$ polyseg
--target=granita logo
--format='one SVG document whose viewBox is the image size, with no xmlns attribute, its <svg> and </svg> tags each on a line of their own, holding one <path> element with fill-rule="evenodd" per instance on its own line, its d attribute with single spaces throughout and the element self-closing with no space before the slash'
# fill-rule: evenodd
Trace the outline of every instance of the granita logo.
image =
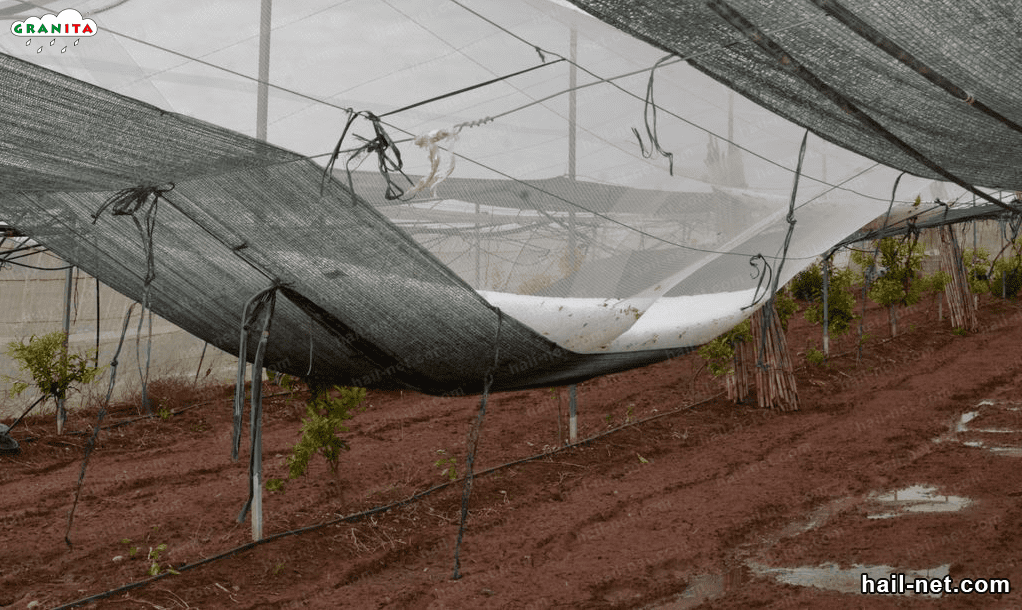
<svg viewBox="0 0 1022 610">
<path fill-rule="evenodd" d="M 95 35 L 98 29 L 96 23 L 91 19 L 85 19 L 76 9 L 66 9 L 55 15 L 51 13 L 41 17 L 31 17 L 23 21 L 17 21 L 12 24 L 11 30 L 14 35 L 24 37 L 38 36 L 43 37 L 82 37 Z"/>
<path fill-rule="evenodd" d="M 85 19 L 76 9 L 66 9 L 57 14 L 47 14 L 41 17 L 31 17 L 23 21 L 17 21 L 12 24 L 11 30 L 14 35 L 28 38 L 25 45 L 29 47 L 32 43 L 32 37 L 50 39 L 49 45 L 54 46 L 57 37 L 76 37 L 74 46 L 78 45 L 81 37 L 87 37 L 94 36 L 98 30 L 96 23 L 91 19 Z M 41 44 L 35 53 L 41 53 L 44 48 Z M 64 54 L 68 48 L 65 44 L 60 52 Z"/>
</svg>

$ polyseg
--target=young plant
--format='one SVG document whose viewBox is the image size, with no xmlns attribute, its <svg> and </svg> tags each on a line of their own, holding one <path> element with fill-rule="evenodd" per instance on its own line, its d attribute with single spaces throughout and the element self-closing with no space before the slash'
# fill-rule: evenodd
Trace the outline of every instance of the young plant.
<svg viewBox="0 0 1022 610">
<path fill-rule="evenodd" d="M 167 550 L 167 546 L 164 542 L 153 548 L 151 546 L 147 557 L 147 561 L 151 562 L 147 572 L 148 576 L 156 576 L 160 574 L 161 570 L 159 562 L 161 553 Z M 180 574 L 178 571 L 168 566 L 166 570 L 168 572 L 176 575 Z"/>
<path fill-rule="evenodd" d="M 851 324 L 857 317 L 854 312 L 856 301 L 852 287 L 857 275 L 850 268 L 832 270 L 829 278 L 827 306 L 829 334 L 835 336 L 844 334 L 851 328 Z M 804 314 L 806 320 L 814 324 L 823 325 L 822 274 L 818 266 L 814 265 L 802 273 L 815 273 L 819 275 L 821 287 L 820 298 L 807 307 Z"/>
<path fill-rule="evenodd" d="M 809 303 L 821 301 L 823 292 L 823 277 L 820 265 L 818 263 L 814 263 L 794 276 L 787 286 L 795 299 L 801 300 Z"/>
<path fill-rule="evenodd" d="M 6 354 L 18 364 L 20 370 L 29 374 L 33 382 L 5 378 L 12 383 L 10 392 L 12 396 L 19 395 L 34 384 L 45 398 L 52 398 L 60 403 L 66 399 L 69 392 L 94 381 L 105 369 L 91 366 L 89 354 L 73 353 L 68 350 L 64 333 L 58 330 L 42 336 L 32 336 L 27 343 L 22 340 L 7 343 Z"/>
<path fill-rule="evenodd" d="M 806 360 L 810 363 L 818 366 L 822 365 L 825 361 L 825 356 L 823 352 L 814 348 L 809 348 L 806 353 Z"/>
<path fill-rule="evenodd" d="M 349 431 L 343 422 L 355 416 L 353 412 L 364 399 L 367 393 L 364 388 L 334 387 L 341 395 L 336 398 L 332 397 L 326 387 L 313 385 L 309 389 L 313 392 L 306 406 L 307 417 L 303 419 L 302 437 L 294 447 L 287 461 L 289 468 L 289 478 L 294 479 L 305 474 L 310 460 L 318 452 L 326 459 L 332 472 L 336 472 L 341 451 L 349 448 L 347 442 L 337 437 L 337 433 Z"/>
<path fill-rule="evenodd" d="M 999 258 L 994 261 L 989 279 L 989 288 L 992 295 L 1005 298 L 1014 297 L 1022 287 L 1022 248 L 1022 238 L 1009 246 L 1016 252 L 1013 256 Z"/>
<path fill-rule="evenodd" d="M 972 294 L 982 294 L 990 291 L 988 276 L 990 268 L 989 252 L 983 248 L 975 248 L 977 249 L 964 251 L 962 256 L 966 271 L 969 283 L 969 287 Z"/>
<path fill-rule="evenodd" d="M 454 457 L 448 456 L 444 449 L 440 449 L 436 451 L 441 457 L 434 462 L 434 466 L 438 468 L 442 468 L 440 475 L 447 478 L 451 481 L 457 480 L 457 461 Z"/>
<path fill-rule="evenodd" d="M 699 348 L 699 354 L 706 361 L 709 372 L 715 377 L 721 377 L 734 372 L 735 344 L 752 340 L 750 320 L 745 320 L 730 330 Z"/>
<path fill-rule="evenodd" d="M 879 256 L 875 267 L 872 252 L 853 251 L 852 260 L 858 264 L 867 272 L 878 267 L 886 270 L 884 274 L 874 279 L 868 295 L 875 302 L 888 308 L 892 336 L 897 336 L 897 307 L 913 305 L 918 302 L 927 287 L 927 283 L 919 281 L 918 275 L 922 265 L 923 249 L 915 240 L 910 241 L 886 238 L 879 241 L 876 247 Z"/>
</svg>

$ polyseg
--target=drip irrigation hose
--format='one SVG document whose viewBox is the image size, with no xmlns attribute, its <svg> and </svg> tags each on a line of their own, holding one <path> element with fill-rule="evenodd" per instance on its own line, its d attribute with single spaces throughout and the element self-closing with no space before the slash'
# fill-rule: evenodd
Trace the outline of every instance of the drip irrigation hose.
<svg viewBox="0 0 1022 610">
<path fill-rule="evenodd" d="M 190 564 L 173 569 L 180 574 L 217 560 L 228 558 L 263 544 L 294 535 L 302 534 L 345 522 L 356 522 L 373 515 L 383 513 L 412 503 L 454 485 L 465 478 L 445 482 L 416 493 L 402 500 L 344 516 L 321 523 L 274 534 L 245 544 Z M 685 411 L 710 402 L 724 395 L 724 391 L 686 406 L 621 425 L 575 443 L 556 448 L 550 451 L 532 455 L 486 469 L 473 476 L 480 477 L 508 468 L 545 458 L 569 449 L 586 446 L 597 440 L 620 431 Z M 54 610 L 64 610 L 79 607 L 124 592 L 139 588 L 174 574 L 168 571 L 144 580 L 131 583 L 56 607 Z"/>
</svg>

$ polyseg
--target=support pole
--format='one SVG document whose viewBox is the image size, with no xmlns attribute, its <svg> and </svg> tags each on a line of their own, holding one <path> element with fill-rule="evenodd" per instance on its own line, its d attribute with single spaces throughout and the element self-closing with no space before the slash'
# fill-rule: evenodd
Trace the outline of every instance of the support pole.
<svg viewBox="0 0 1022 610">
<path fill-rule="evenodd" d="M 576 167 L 577 105 L 576 91 L 577 83 L 577 30 L 572 26 L 570 37 L 570 64 L 569 68 L 568 119 L 569 124 L 568 137 L 568 179 L 574 181 L 576 178 Z M 568 242 L 570 270 L 569 274 L 574 274 L 579 266 L 578 257 L 576 214 L 573 205 L 569 210 L 569 229 Z"/>
<path fill-rule="evenodd" d="M 69 266 L 66 271 L 64 291 L 64 304 L 63 327 L 64 336 L 63 345 L 63 349 L 66 353 L 68 349 L 69 334 L 73 276 L 73 267 Z M 65 397 L 57 397 L 57 403 L 56 424 L 57 434 L 61 435 L 66 419 Z"/>
<path fill-rule="evenodd" d="M 569 385 L 569 441 L 572 445 L 577 442 L 578 438 L 577 405 L 577 388 L 576 384 Z"/>
<path fill-rule="evenodd" d="M 261 5 L 260 30 L 259 61 L 258 91 L 257 100 L 257 121 L 256 138 L 261 141 L 266 141 L 267 135 L 268 93 L 270 46 L 271 16 L 272 0 L 262 0 Z"/>
<path fill-rule="evenodd" d="M 830 268 L 831 262 L 829 253 L 823 260 L 823 352 L 825 357 L 829 357 L 829 290 Z"/>
</svg>

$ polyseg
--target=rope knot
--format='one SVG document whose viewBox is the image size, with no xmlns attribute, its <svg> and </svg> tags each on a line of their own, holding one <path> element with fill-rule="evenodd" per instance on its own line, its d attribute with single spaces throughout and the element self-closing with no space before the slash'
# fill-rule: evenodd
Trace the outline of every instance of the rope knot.
<svg viewBox="0 0 1022 610">
<path fill-rule="evenodd" d="M 401 155 L 393 140 L 383 128 L 380 117 L 368 111 L 358 111 L 350 114 L 340 137 L 328 161 L 321 186 L 321 193 L 341 153 L 349 154 L 345 164 L 350 190 L 354 193 L 350 166 L 352 162 L 373 154 L 377 155 L 378 169 L 386 181 L 387 185 L 385 196 L 387 200 L 400 199 L 405 192 L 398 186 L 390 176 L 390 172 L 397 172 L 404 176 Z M 353 136 L 363 144 L 353 149 L 342 150 L 341 146 L 354 121 L 361 116 L 372 124 L 375 136 L 370 139 L 357 135 Z M 406 177 L 411 185 L 411 180 Z"/>
<path fill-rule="evenodd" d="M 92 216 L 94 225 L 99 217 L 108 207 L 112 207 L 111 215 L 117 216 L 126 215 L 134 215 L 152 199 L 151 203 L 155 205 L 159 199 L 176 186 L 171 182 L 168 187 L 160 187 L 152 185 L 143 185 L 122 189 L 107 199 Z"/>
</svg>

